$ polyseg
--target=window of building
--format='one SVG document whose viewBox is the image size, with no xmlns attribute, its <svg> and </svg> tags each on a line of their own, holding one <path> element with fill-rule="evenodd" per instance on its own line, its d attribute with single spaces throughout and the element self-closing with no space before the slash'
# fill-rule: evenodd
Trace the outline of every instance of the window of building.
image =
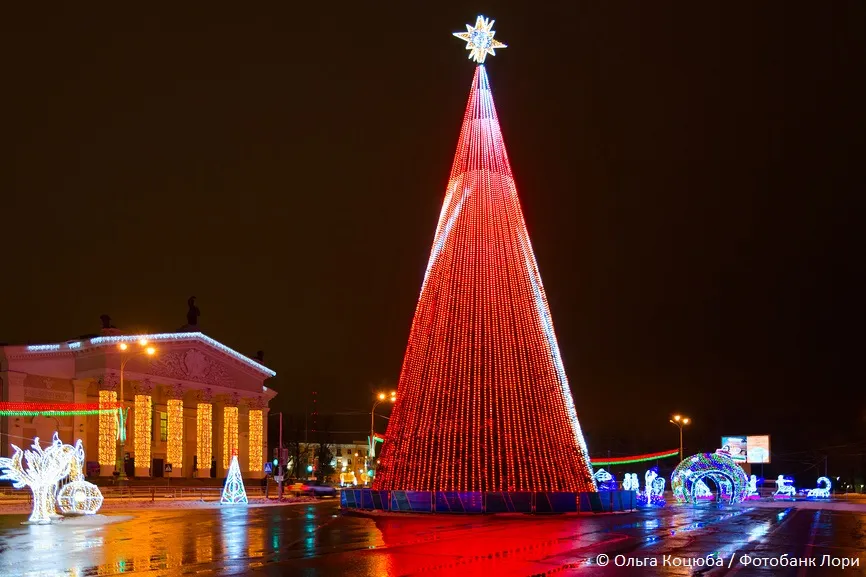
<svg viewBox="0 0 866 577">
<path fill-rule="evenodd" d="M 167 432 L 168 426 L 168 416 L 166 412 L 160 412 L 160 438 L 161 442 L 166 442 L 168 436 Z"/>
<path fill-rule="evenodd" d="M 341 447 L 337 447 L 336 450 L 336 456 L 342 456 L 342 449 Z"/>
</svg>

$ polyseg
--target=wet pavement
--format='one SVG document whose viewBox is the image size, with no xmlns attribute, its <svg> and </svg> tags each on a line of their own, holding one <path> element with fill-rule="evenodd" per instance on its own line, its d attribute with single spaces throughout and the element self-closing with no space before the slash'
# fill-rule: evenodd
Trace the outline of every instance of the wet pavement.
<svg viewBox="0 0 866 577">
<path fill-rule="evenodd" d="M 776 507 L 671 506 L 625 514 L 585 516 L 382 516 L 375 518 L 341 515 L 334 500 L 314 504 L 279 507 L 232 507 L 219 509 L 114 511 L 92 518 L 77 519 L 50 526 L 21 526 L 24 515 L 0 515 L 0 575 L 30 576 L 147 574 L 154 575 L 284 575 L 304 577 L 384 577 L 412 575 L 526 577 L 536 575 L 760 575 L 773 576 L 866 575 L 866 512 Z M 815 558 L 815 568 L 774 565 L 786 552 L 789 558 Z M 843 559 L 859 559 L 860 566 L 842 570 Z M 742 564 L 743 555 L 762 565 Z M 825 554 L 835 566 L 820 566 Z M 707 567 L 707 555 L 715 556 Z"/>
</svg>

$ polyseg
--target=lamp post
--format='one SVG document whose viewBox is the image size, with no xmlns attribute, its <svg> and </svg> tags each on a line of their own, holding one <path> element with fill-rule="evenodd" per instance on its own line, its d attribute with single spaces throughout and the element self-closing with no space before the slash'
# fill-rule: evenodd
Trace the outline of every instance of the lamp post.
<svg viewBox="0 0 866 577">
<path fill-rule="evenodd" d="M 375 437 L 374 426 L 375 410 L 378 405 L 384 402 L 388 401 L 392 403 L 396 402 L 396 391 L 391 391 L 389 396 L 383 392 L 379 393 L 372 407 L 371 412 L 370 446 L 368 456 L 371 460 L 375 455 L 375 444 L 374 435 Z"/>
<path fill-rule="evenodd" d="M 136 352 L 128 353 L 129 345 L 123 341 L 117 346 L 121 353 L 120 376 L 120 388 L 118 401 L 118 430 L 117 434 L 118 440 L 117 447 L 116 468 L 118 472 L 118 481 L 122 482 L 127 480 L 124 463 L 125 451 L 126 431 L 127 413 L 124 409 L 124 373 L 127 363 L 134 358 L 141 356 L 152 356 L 156 353 L 156 349 L 148 344 L 147 339 L 142 339 L 137 342 L 142 349 Z"/>
<path fill-rule="evenodd" d="M 680 461 L 683 462 L 683 426 L 690 424 L 690 419 L 687 417 L 683 417 L 680 415 L 675 415 L 668 421 L 675 425 L 679 428 L 680 438 Z"/>
</svg>

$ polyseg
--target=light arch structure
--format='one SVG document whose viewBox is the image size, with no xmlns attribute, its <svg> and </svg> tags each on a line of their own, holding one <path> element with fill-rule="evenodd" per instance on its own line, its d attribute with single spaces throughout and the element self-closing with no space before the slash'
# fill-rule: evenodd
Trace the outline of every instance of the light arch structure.
<svg viewBox="0 0 866 577">
<path fill-rule="evenodd" d="M 748 479 L 744 470 L 727 455 L 716 453 L 701 453 L 684 459 L 674 470 L 671 479 L 673 493 L 678 502 L 697 503 L 697 489 L 701 482 L 712 481 L 718 489 L 720 496 L 720 500 L 732 503 L 738 503 L 744 500 L 748 491 Z"/>
</svg>

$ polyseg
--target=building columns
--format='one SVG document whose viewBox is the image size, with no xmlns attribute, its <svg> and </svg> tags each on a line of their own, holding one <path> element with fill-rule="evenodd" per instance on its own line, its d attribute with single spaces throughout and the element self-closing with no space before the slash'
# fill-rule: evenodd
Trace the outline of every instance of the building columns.
<svg viewBox="0 0 866 577">
<path fill-rule="evenodd" d="M 214 435 L 214 420 L 212 398 L 212 393 L 210 389 L 196 391 L 196 398 L 197 402 L 196 411 L 196 476 L 203 478 L 209 478 L 212 459 L 215 455 L 213 443 Z"/>
<path fill-rule="evenodd" d="M 168 423 L 166 455 L 165 464 L 172 464 L 172 471 L 165 475 L 169 477 L 183 477 L 184 453 L 183 449 L 184 439 L 184 425 L 183 388 L 180 384 L 166 387 L 167 397 L 167 419 Z"/>
<path fill-rule="evenodd" d="M 153 435 L 152 431 L 153 411 L 152 396 L 153 386 L 148 378 L 143 381 L 135 384 L 133 430 L 135 477 L 151 477 Z"/>
<path fill-rule="evenodd" d="M 104 407 L 115 409 L 110 411 L 107 410 L 99 414 L 98 443 L 98 461 L 100 465 L 100 477 L 111 477 L 115 473 L 117 462 L 118 433 L 117 412 L 114 406 L 117 402 L 117 394 L 118 376 L 111 372 L 105 374 L 99 384 L 99 400 L 100 410 Z"/>
</svg>

